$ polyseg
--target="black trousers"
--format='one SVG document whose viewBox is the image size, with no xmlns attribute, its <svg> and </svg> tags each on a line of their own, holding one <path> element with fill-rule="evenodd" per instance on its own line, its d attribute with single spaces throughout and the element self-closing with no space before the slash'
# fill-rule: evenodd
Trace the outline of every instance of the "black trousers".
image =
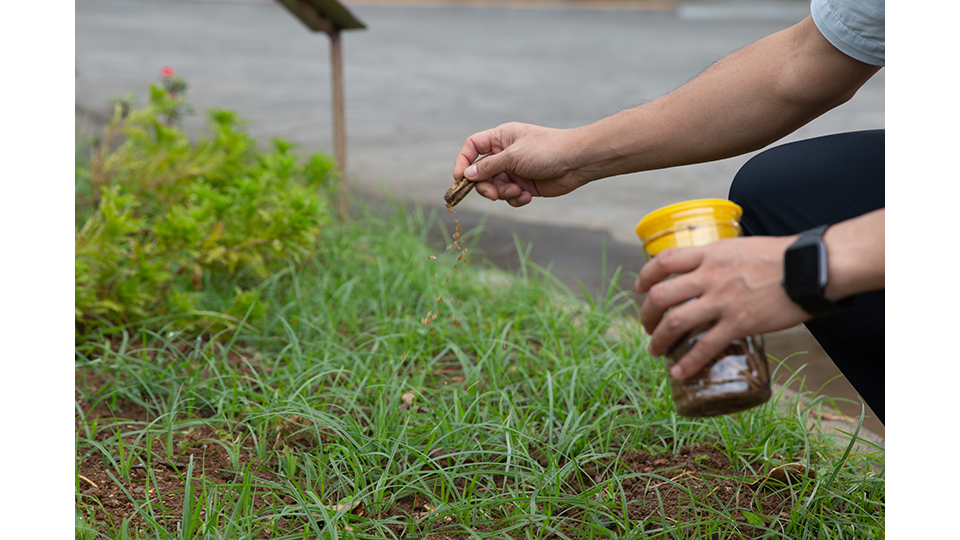
<svg viewBox="0 0 960 540">
<path fill-rule="evenodd" d="M 747 162 L 737 174 L 730 188 L 729 199 L 743 207 L 742 227 L 745 235 L 786 236 L 824 224 L 833 224 L 885 207 L 884 130 L 873 130 L 832 135 L 785 144 L 762 152 Z M 840 314 L 814 319 L 806 323 L 807 328 L 882 422 L 884 421 L 885 354 L 884 339 L 884 291 L 855 295 L 850 309 Z"/>
</svg>

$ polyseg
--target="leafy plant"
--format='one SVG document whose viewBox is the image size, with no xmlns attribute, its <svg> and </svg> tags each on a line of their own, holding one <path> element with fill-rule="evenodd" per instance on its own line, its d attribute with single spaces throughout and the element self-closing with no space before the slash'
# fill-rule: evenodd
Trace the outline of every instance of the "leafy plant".
<svg viewBox="0 0 960 540">
<path fill-rule="evenodd" d="M 209 134 L 193 142 L 174 121 L 184 112 L 183 84 L 176 91 L 150 84 L 148 104 L 137 108 L 129 98 L 116 102 L 113 117 L 100 140 L 90 148 L 89 155 L 78 154 L 76 169 L 75 314 L 78 334 L 96 329 L 107 334 L 138 320 L 175 322 L 179 328 L 206 329 L 235 326 L 245 317 L 252 321 L 263 314 L 258 291 L 265 278 L 311 257 L 316 251 L 319 232 L 332 221 L 328 202 L 336 185 L 333 158 L 317 152 L 302 159 L 294 153 L 294 144 L 277 139 L 267 151 L 258 149 L 257 142 L 243 130 L 244 122 L 232 111 L 216 108 L 207 111 Z"/>
</svg>

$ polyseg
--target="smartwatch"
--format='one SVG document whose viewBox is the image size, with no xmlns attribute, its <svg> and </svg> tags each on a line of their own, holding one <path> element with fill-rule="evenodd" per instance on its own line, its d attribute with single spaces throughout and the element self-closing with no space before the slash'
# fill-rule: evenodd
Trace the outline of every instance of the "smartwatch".
<svg viewBox="0 0 960 540">
<path fill-rule="evenodd" d="M 828 281 L 827 250 L 822 236 L 830 225 L 823 225 L 800 233 L 799 237 L 786 251 L 784 257 L 784 276 L 782 284 L 789 297 L 805 311 L 812 316 L 817 317 L 838 313 L 849 307 L 850 299 L 838 302 L 834 302 L 825 298 L 823 294 Z"/>
</svg>

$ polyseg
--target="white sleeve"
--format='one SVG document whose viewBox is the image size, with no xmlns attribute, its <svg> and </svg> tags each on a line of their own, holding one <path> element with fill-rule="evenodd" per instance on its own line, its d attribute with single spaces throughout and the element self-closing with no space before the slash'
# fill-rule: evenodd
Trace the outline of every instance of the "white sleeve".
<svg viewBox="0 0 960 540">
<path fill-rule="evenodd" d="M 872 65 L 883 66 L 885 61 L 885 0 L 866 1 L 862 0 L 811 0 L 811 14 L 817 27 L 827 40 L 842 52 L 858 60 Z"/>
</svg>

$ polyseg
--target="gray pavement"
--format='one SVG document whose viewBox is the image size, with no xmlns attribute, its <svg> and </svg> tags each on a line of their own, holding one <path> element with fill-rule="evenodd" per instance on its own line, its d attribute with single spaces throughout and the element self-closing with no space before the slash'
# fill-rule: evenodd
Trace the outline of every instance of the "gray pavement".
<svg viewBox="0 0 960 540">
<path fill-rule="evenodd" d="M 748 1 L 740 0 L 724 11 L 720 3 L 681 3 L 679 10 L 659 11 L 558 7 L 531 9 L 346 4 L 369 28 L 343 34 L 349 171 L 351 182 L 364 192 L 389 195 L 410 203 L 442 208 L 442 195 L 452 179 L 453 159 L 467 135 L 511 120 L 557 127 L 578 126 L 653 99 L 676 88 L 725 55 L 803 18 L 803 4 L 792 0 L 767 0 L 764 9 L 743 11 Z M 304 150 L 333 152 L 330 101 L 329 45 L 325 35 L 311 33 L 278 4 L 269 1 L 77 0 L 75 5 L 78 75 L 75 88 L 78 116 L 94 124 L 109 114 L 109 99 L 132 91 L 145 101 L 147 83 L 157 81 L 161 66 L 169 66 L 189 80 L 188 98 L 198 112 L 214 105 L 235 110 L 248 120 L 250 133 L 263 142 L 278 136 L 300 144 Z M 513 234 L 532 246 L 531 256 L 539 265 L 550 266 L 569 282 L 581 281 L 595 292 L 605 279 L 601 254 L 606 252 L 608 274 L 619 265 L 628 273 L 623 283 L 628 288 L 639 267 L 639 246 L 632 229 L 644 214 L 666 204 L 699 197 L 725 197 L 732 175 L 752 154 L 718 162 L 622 176 L 591 184 L 566 197 L 538 200 L 519 210 L 472 195 L 459 206 L 457 216 L 464 225 L 486 219 L 480 250 L 498 265 L 507 266 L 516 261 Z M 884 74 L 882 70 L 853 100 L 795 132 L 786 141 L 841 131 L 884 127 Z M 803 350 L 812 351 L 798 360 L 814 378 L 828 381 L 838 374 L 806 332 L 799 328 L 770 336 L 768 350 L 780 358 Z M 823 387 L 827 395 L 856 400 L 856 394 L 842 378 Z M 184 122 L 189 132 L 202 130 L 202 114 Z M 867 427 L 882 435 L 883 424 L 868 420 Z M 840 406 L 848 415 L 860 411 L 858 406 Z"/>
</svg>

